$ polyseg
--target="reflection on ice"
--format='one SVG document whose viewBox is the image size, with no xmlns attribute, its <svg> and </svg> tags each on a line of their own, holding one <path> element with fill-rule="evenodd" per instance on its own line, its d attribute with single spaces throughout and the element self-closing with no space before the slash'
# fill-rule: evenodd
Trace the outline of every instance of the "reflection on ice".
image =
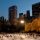
<svg viewBox="0 0 40 40">
<path fill-rule="evenodd" d="M 40 36 L 37 35 L 39 34 L 31 34 L 27 33 L 29 34 L 23 33 L 15 33 L 13 34 L 0 34 L 0 40 L 40 40 Z"/>
</svg>

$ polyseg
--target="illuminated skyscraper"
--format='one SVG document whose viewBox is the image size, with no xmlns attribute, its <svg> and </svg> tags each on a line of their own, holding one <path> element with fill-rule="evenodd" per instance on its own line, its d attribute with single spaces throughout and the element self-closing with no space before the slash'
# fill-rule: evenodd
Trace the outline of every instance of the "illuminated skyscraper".
<svg viewBox="0 0 40 40">
<path fill-rule="evenodd" d="M 9 19 L 10 23 L 14 25 L 16 21 L 17 15 L 17 6 L 13 6 L 9 7 Z"/>
</svg>

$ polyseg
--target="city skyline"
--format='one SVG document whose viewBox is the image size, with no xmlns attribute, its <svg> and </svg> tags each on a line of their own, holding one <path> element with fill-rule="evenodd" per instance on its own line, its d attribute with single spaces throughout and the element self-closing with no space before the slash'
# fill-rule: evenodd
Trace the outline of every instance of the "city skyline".
<svg viewBox="0 0 40 40">
<path fill-rule="evenodd" d="M 19 15 L 19 13 L 24 13 L 25 14 L 27 10 L 30 10 L 30 15 L 32 15 L 32 4 L 39 2 L 40 2 L 40 0 L 23 0 L 25 1 L 21 0 L 3 0 L 5 1 L 1 0 L 0 7 L 0 16 L 4 16 L 7 20 L 8 16 L 8 12 L 9 14 L 8 10 L 10 6 L 16 5 L 17 6 L 17 10 L 18 14 L 16 15 Z"/>
</svg>

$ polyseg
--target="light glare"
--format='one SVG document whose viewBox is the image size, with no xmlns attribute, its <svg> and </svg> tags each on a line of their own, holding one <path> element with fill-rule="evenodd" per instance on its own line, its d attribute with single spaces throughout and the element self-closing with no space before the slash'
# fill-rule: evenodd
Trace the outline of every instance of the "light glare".
<svg viewBox="0 0 40 40">
<path fill-rule="evenodd" d="M 23 20 L 20 21 L 23 25 L 24 21 Z"/>
</svg>

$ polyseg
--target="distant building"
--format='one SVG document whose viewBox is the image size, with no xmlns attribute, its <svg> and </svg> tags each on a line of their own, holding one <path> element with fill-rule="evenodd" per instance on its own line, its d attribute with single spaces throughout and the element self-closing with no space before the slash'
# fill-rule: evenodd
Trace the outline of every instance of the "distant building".
<svg viewBox="0 0 40 40">
<path fill-rule="evenodd" d="M 26 15 L 27 13 L 27 18 L 30 18 L 30 10 L 27 10 Z"/>
<path fill-rule="evenodd" d="M 31 22 L 32 18 L 30 15 L 30 10 L 28 10 L 27 10 L 25 15 L 24 13 L 24 20 L 27 22 Z"/>
<path fill-rule="evenodd" d="M 38 3 L 36 3 L 32 5 L 32 16 L 36 18 L 40 16 L 40 2 Z"/>
<path fill-rule="evenodd" d="M 19 13 L 19 17 L 20 21 L 22 19 L 24 19 L 23 13 Z"/>
<path fill-rule="evenodd" d="M 4 17 L 2 15 L 0 18 L 0 27 L 4 25 Z"/>
<path fill-rule="evenodd" d="M 19 17 L 23 16 L 23 13 L 19 13 Z"/>
<path fill-rule="evenodd" d="M 25 15 L 24 13 L 24 18 L 25 16 L 28 20 L 30 17 L 30 10 L 27 10 Z"/>
<path fill-rule="evenodd" d="M 23 15 L 25 16 L 23 17 L 27 17 L 27 13 Z"/>
<path fill-rule="evenodd" d="M 2 15 L 0 18 L 0 21 L 4 22 L 4 17 Z"/>
<path fill-rule="evenodd" d="M 13 6 L 9 7 L 9 20 L 11 24 L 15 25 L 16 20 L 17 16 L 17 6 Z"/>
</svg>

